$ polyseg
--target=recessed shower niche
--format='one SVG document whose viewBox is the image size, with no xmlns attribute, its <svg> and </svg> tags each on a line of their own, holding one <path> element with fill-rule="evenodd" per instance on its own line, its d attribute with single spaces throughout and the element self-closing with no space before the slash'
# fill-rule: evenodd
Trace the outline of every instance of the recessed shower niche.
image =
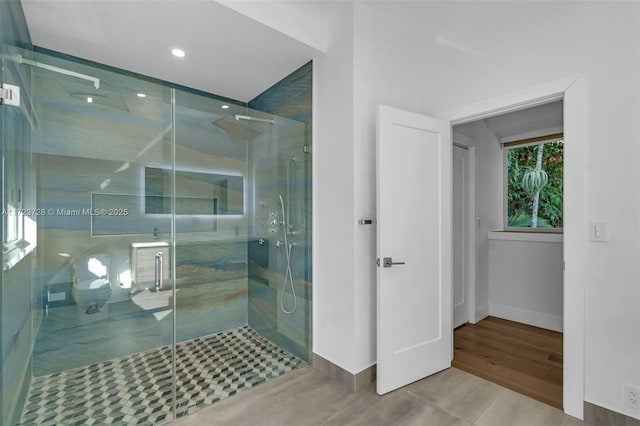
<svg viewBox="0 0 640 426">
<path fill-rule="evenodd" d="M 33 345 L 13 372 L 3 369 L 4 391 L 18 396 L 3 400 L 3 424 L 77 423 L 91 419 L 102 424 L 147 422 L 155 424 L 185 415 L 197 405 L 214 403 L 306 364 L 310 354 L 311 282 L 311 198 L 310 115 L 287 117 L 270 113 L 275 91 L 288 90 L 287 78 L 255 100 L 256 105 L 226 99 L 40 49 L 33 52 L 17 48 L 17 53 L 47 67 L 15 63 L 16 71 L 31 80 L 31 87 L 22 92 L 32 112 L 18 111 L 31 133 L 19 174 L 26 203 L 43 214 L 19 217 L 19 223 L 37 248 L 5 267 L 3 281 L 21 272 L 21 265 L 32 265 L 31 286 L 22 288 L 32 308 L 27 310 Z M 297 87 L 307 78 L 310 104 L 311 63 L 296 71 Z M 4 152 L 15 154 L 18 145 L 4 139 Z M 2 309 L 3 320 L 14 321 L 12 312 Z M 74 386 L 88 397 L 79 404 Z"/>
</svg>

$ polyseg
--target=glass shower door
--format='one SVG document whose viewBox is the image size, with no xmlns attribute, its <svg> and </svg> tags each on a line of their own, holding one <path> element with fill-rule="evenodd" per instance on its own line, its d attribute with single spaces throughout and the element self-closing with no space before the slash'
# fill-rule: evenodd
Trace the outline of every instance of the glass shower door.
<svg viewBox="0 0 640 426">
<path fill-rule="evenodd" d="M 305 363 L 296 350 L 305 344 L 304 327 L 301 322 L 308 311 L 303 301 L 293 311 L 290 305 L 293 301 L 292 286 L 304 297 L 304 281 L 300 280 L 303 260 L 303 224 L 299 211 L 297 189 L 300 185 L 293 180 L 298 172 L 296 164 L 289 164 L 291 185 L 285 185 L 286 175 L 279 173 L 293 154 L 290 148 L 303 155 L 304 126 L 299 122 L 248 108 L 230 100 L 175 90 L 175 164 L 176 342 L 176 416 L 182 416 L 198 406 L 212 404 L 286 373 Z M 291 262 L 288 283 L 283 292 L 282 285 L 287 269 L 284 229 L 282 210 L 278 194 L 282 194 L 287 213 L 296 227 L 287 228 L 287 240 L 298 247 L 289 258 Z M 278 301 L 284 297 L 287 313 L 282 311 Z"/>
<path fill-rule="evenodd" d="M 33 177 L 29 154 L 32 116 L 30 99 L 31 91 L 30 74 L 15 61 L 18 53 L 30 58 L 30 41 L 25 22 L 13 18 L 18 15 L 19 3 L 15 2 L 0 1 L 0 52 L 1 56 L 0 79 L 3 90 L 0 108 L 0 149 L 2 157 L 2 173 L 0 189 L 2 212 L 0 233 L 2 248 L 1 254 L 2 266 L 0 281 L 0 314 L 1 360 L 2 370 L 0 376 L 0 424 L 14 424 L 21 415 L 19 408 L 28 388 L 30 379 L 29 362 L 32 337 L 31 296 L 30 290 L 35 244 L 35 233 L 32 218 L 28 213 L 35 207 L 33 195 Z"/>
<path fill-rule="evenodd" d="M 34 340 L 31 359 L 31 382 L 21 419 L 23 424 L 38 423 L 46 419 L 58 425 L 84 422 L 136 424 L 142 422 L 153 424 L 172 418 L 173 392 L 174 291 L 171 278 L 172 230 L 172 137 L 171 90 L 159 84 L 44 52 L 36 52 L 33 64 L 24 64 L 33 74 L 35 118 L 30 157 L 34 165 L 34 196 L 39 214 L 35 217 L 38 245 L 31 290 Z"/>
</svg>

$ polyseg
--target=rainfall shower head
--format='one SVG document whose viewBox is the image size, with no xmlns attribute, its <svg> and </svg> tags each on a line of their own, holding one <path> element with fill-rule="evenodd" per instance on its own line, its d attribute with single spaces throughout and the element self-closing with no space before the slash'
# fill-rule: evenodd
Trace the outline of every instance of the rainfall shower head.
<svg viewBox="0 0 640 426">
<path fill-rule="evenodd" d="M 70 97 L 82 100 L 87 100 L 87 98 L 91 98 L 93 103 L 99 104 L 103 106 L 109 107 L 128 112 L 129 109 L 121 94 L 110 90 L 103 84 L 100 89 L 96 89 L 93 85 L 86 84 L 85 82 L 79 82 L 66 79 L 59 79 L 58 81 Z"/>
<path fill-rule="evenodd" d="M 241 121 L 253 121 L 263 123 L 274 124 L 274 121 L 270 119 L 257 118 L 243 115 L 236 115 L 234 116 L 226 115 L 212 122 L 213 125 L 223 130 L 233 136 L 242 139 L 249 139 L 261 133 L 261 132 L 254 128 L 249 126 Z"/>
<path fill-rule="evenodd" d="M 213 125 L 223 130 L 229 134 L 235 137 L 242 139 L 248 139 L 259 134 L 257 130 L 253 129 L 245 124 L 240 122 L 233 117 L 228 115 L 225 115 L 219 119 L 212 122 Z"/>
<path fill-rule="evenodd" d="M 236 120 L 242 120 L 258 122 L 272 124 L 276 122 L 272 119 L 268 119 L 262 118 L 236 114 L 235 117 Z"/>
</svg>

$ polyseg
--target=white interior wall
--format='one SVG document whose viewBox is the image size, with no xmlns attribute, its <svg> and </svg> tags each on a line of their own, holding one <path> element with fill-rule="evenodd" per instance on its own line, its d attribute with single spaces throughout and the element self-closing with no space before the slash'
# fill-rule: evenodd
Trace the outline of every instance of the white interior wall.
<svg viewBox="0 0 640 426">
<path fill-rule="evenodd" d="M 431 2 L 421 3 L 362 2 L 355 5 L 354 49 L 355 59 L 355 143 L 370 147 L 359 151 L 354 167 L 366 177 L 356 181 L 356 211 L 372 211 L 374 203 L 374 133 L 375 109 L 380 103 L 426 114 L 435 114 L 456 109 L 475 102 L 576 74 L 588 74 L 588 140 L 584 141 L 589 157 L 587 207 L 589 220 L 608 222 L 611 239 L 606 243 L 590 243 L 585 229 L 585 243 L 590 254 L 586 286 L 586 400 L 634 417 L 640 417 L 637 411 L 624 406 L 621 392 L 625 383 L 640 384 L 640 315 L 638 220 L 639 207 L 637 162 L 638 158 L 638 88 L 639 16 L 638 3 L 570 2 Z M 362 368 L 375 361 L 375 352 L 361 353 L 355 348 Z M 368 277 L 366 270 L 374 267 L 364 261 L 354 266 L 356 278 Z M 363 323 L 355 327 L 375 337 L 375 322 Z M 354 288 L 362 290 L 366 285 L 357 282 Z M 610 190 L 613 181 L 617 190 Z M 368 309 L 376 310 L 372 302 Z"/>
<path fill-rule="evenodd" d="M 503 229 L 504 183 L 504 155 L 499 139 L 486 121 L 493 120 L 495 127 L 507 134 L 538 130 L 537 126 L 545 127 L 549 121 L 539 119 L 542 108 L 538 106 L 528 114 L 524 110 L 508 115 L 512 121 L 506 122 L 503 115 L 486 120 L 480 120 L 453 127 L 455 134 L 462 134 L 475 141 L 476 151 L 476 299 L 476 321 L 490 315 L 562 332 L 563 272 L 563 249 L 560 236 L 557 242 L 548 242 L 489 239 L 489 232 Z M 559 109 L 553 106 L 561 121 L 562 109 L 561 104 Z M 562 131 L 561 126 L 553 132 Z"/>
<path fill-rule="evenodd" d="M 524 240 L 516 235 L 505 236 L 497 233 L 500 239 L 489 238 L 489 295 L 490 315 L 559 332 L 563 332 L 563 245 L 560 235 L 545 236 L 558 241 L 538 241 Z"/>
<path fill-rule="evenodd" d="M 375 110 L 380 103 L 426 114 L 436 114 L 576 74 L 588 74 L 588 119 L 585 147 L 589 160 L 587 206 L 589 220 L 608 222 L 610 235 L 608 243 L 589 243 L 586 228 L 583 242 L 589 253 L 586 289 L 586 374 L 585 400 L 640 419 L 639 413 L 622 404 L 622 384 L 640 384 L 640 272 L 638 172 L 639 92 L 640 10 L 636 2 L 356 2 L 354 11 L 339 2 L 328 2 L 339 19 L 324 28 L 334 36 L 327 44 L 326 55 L 319 55 L 314 62 L 314 351 L 351 372 L 359 372 L 375 361 L 375 269 L 366 253 L 372 253 L 374 241 L 364 228 L 356 228 L 356 220 L 375 211 Z M 313 22 L 315 9 L 311 6 L 304 18 Z M 322 39 L 310 45 L 322 46 Z M 295 31 L 306 31 L 304 24 Z"/>
<path fill-rule="evenodd" d="M 454 127 L 454 131 L 465 135 L 475 140 L 476 152 L 476 192 L 475 196 L 476 206 L 476 295 L 476 313 L 475 322 L 490 314 L 489 300 L 490 296 L 489 287 L 489 247 L 488 232 L 502 228 L 503 166 L 502 153 L 499 142 L 494 134 L 488 128 L 484 120 L 474 122 Z"/>
<path fill-rule="evenodd" d="M 350 3 L 335 5 L 341 19 L 336 24 L 326 52 L 314 59 L 313 178 L 313 247 L 313 352 L 348 371 L 357 372 L 354 354 L 356 350 L 356 327 L 363 321 L 356 321 L 355 276 L 356 255 L 354 242 L 355 234 L 354 170 L 353 117 L 353 34 L 352 29 L 353 9 Z"/>
<path fill-rule="evenodd" d="M 216 2 L 288 35 L 293 38 L 323 52 L 327 50 L 333 36 L 332 25 L 332 18 L 339 15 L 338 11 L 340 7 L 334 8 L 335 5 L 325 1 L 312 1 L 298 2 L 287 0 L 282 1 L 246 0 L 241 1 L 233 0 L 215 0 Z M 339 22 L 337 28 L 341 27 Z"/>
</svg>

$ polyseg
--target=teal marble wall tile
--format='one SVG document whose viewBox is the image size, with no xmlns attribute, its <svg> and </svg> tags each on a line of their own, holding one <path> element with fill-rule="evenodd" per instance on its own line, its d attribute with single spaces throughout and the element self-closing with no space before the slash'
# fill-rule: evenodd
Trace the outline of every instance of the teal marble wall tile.
<svg viewBox="0 0 640 426">
<path fill-rule="evenodd" d="M 21 407 L 20 402 L 26 393 L 30 380 L 30 373 L 29 369 L 32 334 L 31 299 L 31 271 L 33 267 L 33 255 L 29 255 L 12 268 L 2 273 L 0 302 L 2 343 L 2 373 L 3 417 L 3 424 L 12 424 L 11 419 L 20 414 Z"/>
<path fill-rule="evenodd" d="M 149 309 L 134 299 L 108 304 L 98 315 L 87 315 L 74 305 L 49 308 L 48 315 L 44 318 L 33 349 L 33 376 L 40 376 L 88 365 L 171 344 L 173 332 L 173 313 L 170 307 L 170 293 L 165 297 L 166 303 L 160 303 Z"/>
<path fill-rule="evenodd" d="M 302 359 L 309 362 L 310 358 L 309 349 L 311 334 L 304 324 L 300 330 L 292 333 L 293 336 L 302 336 L 300 340 L 293 340 L 288 335 L 290 331 L 286 330 L 287 334 L 284 334 L 278 326 L 277 319 L 279 307 L 279 290 L 273 287 L 265 286 L 262 282 L 249 278 L 249 325 L 260 334 Z M 310 306 L 300 306 L 299 315 L 310 310 Z M 288 323 L 293 326 L 293 322 Z M 308 323 L 305 319 L 303 322 Z"/>
<path fill-rule="evenodd" d="M 181 308 L 181 293 L 178 291 L 177 336 L 177 341 L 182 341 L 189 340 L 213 334 L 247 325 L 248 310 L 247 297 L 247 288 L 246 281 L 242 283 L 243 291 L 236 293 L 238 295 L 231 300 L 227 299 L 233 295 L 228 293 L 226 300 L 211 305 L 207 305 L 205 309 L 197 310 Z"/>
<path fill-rule="evenodd" d="M 44 319 L 33 350 L 33 375 L 39 376 L 75 368 L 132 354 L 171 344 L 173 337 L 173 296 L 171 290 L 154 293 L 145 290 L 132 293 L 128 300 L 106 304 L 99 314 L 87 315 L 75 305 L 51 307 Z M 247 325 L 247 279 L 232 280 L 183 285 L 176 291 L 177 323 L 177 341 L 188 340 Z"/>
<path fill-rule="evenodd" d="M 309 62 L 249 102 L 251 108 L 275 114 L 296 121 L 276 123 L 273 131 L 278 136 L 269 140 L 266 136 L 255 137 L 251 149 L 254 160 L 252 171 L 255 177 L 255 199 L 259 200 L 255 210 L 255 226 L 253 235 L 264 240 L 263 246 L 258 247 L 249 242 L 249 324 L 260 333 L 308 361 L 311 348 L 311 288 L 312 266 L 311 260 L 312 190 L 311 156 L 308 152 L 312 144 L 311 136 L 312 114 L 312 63 Z M 292 314 L 286 314 L 280 307 L 280 298 L 284 295 L 285 308 L 292 308 L 291 283 L 285 280 L 288 259 L 283 245 L 278 246 L 277 242 L 284 243 L 284 228 L 279 224 L 284 215 L 286 220 L 287 242 L 293 244 L 289 261 L 293 278 L 293 286 L 296 292 L 297 308 Z M 286 202 L 283 216 L 279 195 Z M 276 227 L 270 224 L 275 217 Z"/>
<path fill-rule="evenodd" d="M 249 102 L 251 108 L 263 111 L 293 119 L 297 121 L 306 122 L 311 120 L 312 106 L 312 95 L 311 91 L 312 71 L 312 62 L 309 62 L 283 79 Z"/>
</svg>

